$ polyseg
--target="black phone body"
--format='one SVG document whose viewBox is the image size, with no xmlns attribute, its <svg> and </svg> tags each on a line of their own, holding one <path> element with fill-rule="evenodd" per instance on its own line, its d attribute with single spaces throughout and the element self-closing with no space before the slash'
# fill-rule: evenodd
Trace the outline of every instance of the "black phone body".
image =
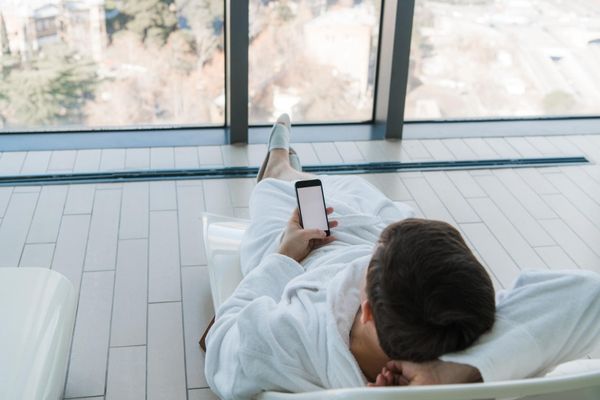
<svg viewBox="0 0 600 400">
<path fill-rule="evenodd" d="M 295 187 L 300 217 L 300 225 L 305 229 L 319 229 L 325 231 L 327 236 L 330 236 L 330 229 L 326 209 L 322 185 L 322 182 L 318 179 L 313 179 L 309 180 L 303 180 L 295 182 Z"/>
</svg>

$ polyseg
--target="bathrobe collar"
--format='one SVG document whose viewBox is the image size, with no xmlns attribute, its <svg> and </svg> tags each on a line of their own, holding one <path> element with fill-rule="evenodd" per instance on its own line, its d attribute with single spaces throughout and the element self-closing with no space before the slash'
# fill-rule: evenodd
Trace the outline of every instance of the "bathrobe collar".
<svg viewBox="0 0 600 400">
<path fill-rule="evenodd" d="M 329 344 L 330 361 L 327 366 L 327 372 L 331 387 L 353 387 L 366 385 L 367 380 L 350 350 L 350 333 L 355 317 L 360 305 L 360 292 L 365 270 L 371 257 L 370 254 L 357 259 L 338 273 L 330 283 L 327 295 L 327 330 L 330 337 Z M 338 361 L 344 364 L 339 366 Z"/>
</svg>

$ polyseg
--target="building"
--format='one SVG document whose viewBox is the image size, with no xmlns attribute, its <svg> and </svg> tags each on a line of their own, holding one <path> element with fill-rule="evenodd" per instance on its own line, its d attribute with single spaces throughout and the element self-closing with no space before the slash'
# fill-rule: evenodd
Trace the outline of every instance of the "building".
<svg viewBox="0 0 600 400">
<path fill-rule="evenodd" d="M 370 59 L 372 52 L 372 35 L 379 33 L 372 28 L 376 26 L 374 13 L 359 7 L 349 9 L 343 8 L 329 11 L 307 23 L 304 28 L 304 42 L 307 54 L 315 63 L 331 66 L 335 73 L 339 73 L 351 77 L 352 81 L 358 83 L 358 89 L 361 97 L 365 96 L 369 88 L 370 66 Z"/>
<path fill-rule="evenodd" d="M 8 0 L 0 3 L 8 38 L 9 49 L 12 54 L 20 54 L 25 61 L 45 46 L 60 42 L 67 44 L 70 49 L 97 60 L 101 59 L 107 43 L 105 20 L 104 0 L 80 1 L 46 0 L 23 3 L 16 0 Z"/>
</svg>

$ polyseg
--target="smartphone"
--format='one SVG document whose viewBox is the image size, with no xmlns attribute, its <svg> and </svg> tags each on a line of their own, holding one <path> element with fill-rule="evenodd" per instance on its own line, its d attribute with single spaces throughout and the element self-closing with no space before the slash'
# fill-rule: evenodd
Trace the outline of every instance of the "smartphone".
<svg viewBox="0 0 600 400">
<path fill-rule="evenodd" d="M 327 236 L 330 236 L 330 230 L 324 198 L 322 184 L 319 179 L 296 181 L 295 187 L 300 215 L 300 225 L 305 229 L 319 229 L 325 231 Z"/>
</svg>

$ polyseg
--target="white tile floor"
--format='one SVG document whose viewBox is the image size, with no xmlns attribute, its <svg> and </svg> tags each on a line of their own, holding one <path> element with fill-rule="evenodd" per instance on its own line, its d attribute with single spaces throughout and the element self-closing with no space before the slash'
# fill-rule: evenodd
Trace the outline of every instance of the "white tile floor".
<svg viewBox="0 0 600 400">
<path fill-rule="evenodd" d="M 232 179 L 18 187 L 0 187 L 0 267 L 12 266 L 53 268 L 67 276 L 79 291 L 79 304 L 65 397 L 95 399 L 214 399 L 203 375 L 203 356 L 196 343 L 212 314 L 200 217 L 202 210 L 247 218 L 248 197 L 254 185 L 253 179 Z M 294 146 L 305 164 L 397 160 L 408 161 L 441 160 L 553 155 L 587 155 L 594 163 L 587 166 L 490 170 L 417 172 L 362 175 L 394 200 L 409 203 L 423 217 L 446 220 L 458 227 L 492 274 L 496 288 L 508 287 L 519 271 L 525 268 L 584 268 L 600 272 L 600 167 L 594 164 L 600 158 L 600 136 L 546 137 L 298 144 Z M 0 175 L 152 168 L 191 168 L 208 165 L 259 165 L 265 152 L 265 145 L 142 149 L 121 149 L 12 153 L 0 154 Z"/>
</svg>

